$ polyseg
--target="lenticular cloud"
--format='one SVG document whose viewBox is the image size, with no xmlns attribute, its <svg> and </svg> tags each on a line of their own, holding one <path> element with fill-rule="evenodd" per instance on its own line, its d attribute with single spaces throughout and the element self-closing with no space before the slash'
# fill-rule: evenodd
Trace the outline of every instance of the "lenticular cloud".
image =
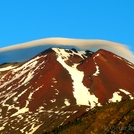
<svg viewBox="0 0 134 134">
<path fill-rule="evenodd" d="M 75 47 L 81 50 L 85 50 L 89 49 L 89 50 L 94 48 L 99 49 L 104 49 L 112 52 L 134 63 L 134 56 L 130 50 L 124 45 L 118 43 L 102 40 L 87 40 L 79 39 L 61 38 L 44 38 L 46 39 L 42 39 L 29 42 L 15 45 L 3 48 L 0 49 L 0 63 L 3 62 L 11 62 L 7 60 L 9 60 L 16 62 L 14 58 L 16 57 L 16 60 L 19 61 L 28 60 L 27 59 L 23 57 L 31 58 L 31 57 L 36 55 L 33 55 L 39 53 L 39 51 L 43 51 L 44 50 L 40 50 L 39 47 L 42 49 L 45 49 L 42 47 L 46 47 L 46 48 L 51 46 L 52 47 L 66 47 L 68 46 Z M 27 52 L 25 53 L 26 49 L 27 51 L 28 49 L 29 53 Z M 1 58 L 5 58 L 2 60 L 1 62 Z M 37 48 L 33 50 L 32 48 Z M 21 52 L 23 49 L 23 53 Z M 10 55 L 11 53 L 12 51 L 12 55 Z M 12 56 L 12 60 L 10 59 Z M 30 54 L 31 52 L 31 56 Z M 19 59 L 20 57 L 20 60 Z"/>
</svg>

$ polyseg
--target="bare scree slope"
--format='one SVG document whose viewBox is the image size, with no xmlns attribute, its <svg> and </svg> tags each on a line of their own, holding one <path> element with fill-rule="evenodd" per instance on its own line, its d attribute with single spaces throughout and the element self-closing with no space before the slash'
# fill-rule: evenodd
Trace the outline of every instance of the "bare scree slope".
<svg viewBox="0 0 134 134">
<path fill-rule="evenodd" d="M 74 49 L 51 48 L 42 52 L 36 56 L 29 60 L 20 64 L 4 64 L 0 66 L 0 133 L 3 134 L 8 133 L 12 134 L 31 133 L 41 133 L 49 131 L 58 126 L 65 124 L 70 121 L 72 121 L 86 111 L 97 106 L 101 106 L 108 103 L 115 102 L 128 99 L 133 99 L 134 95 L 134 65 L 123 58 L 116 55 L 108 51 L 101 49 L 94 53 L 90 51 L 78 52 Z"/>
</svg>

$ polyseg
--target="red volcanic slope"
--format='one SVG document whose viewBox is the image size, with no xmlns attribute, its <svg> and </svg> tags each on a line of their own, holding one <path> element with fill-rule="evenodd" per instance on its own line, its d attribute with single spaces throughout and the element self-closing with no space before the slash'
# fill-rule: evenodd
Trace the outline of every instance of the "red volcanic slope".
<svg viewBox="0 0 134 134">
<path fill-rule="evenodd" d="M 134 95 L 134 65 L 126 60 L 110 52 L 104 50 L 100 50 L 95 53 L 91 53 L 90 51 L 82 52 L 78 52 L 73 49 L 72 50 L 66 49 L 57 48 L 53 48 L 45 51 L 36 56 L 22 64 L 18 66 L 14 66 L 10 65 L 5 67 L 6 68 L 0 67 L 0 74 L 2 74 L 0 81 L 0 134 L 11 133 L 17 134 L 26 133 L 31 133 L 35 132 L 40 133 L 51 130 L 53 128 L 66 123 L 74 119 L 81 114 L 87 110 L 96 106 L 100 106 L 107 103 L 119 101 L 127 99 L 133 99 Z"/>
</svg>

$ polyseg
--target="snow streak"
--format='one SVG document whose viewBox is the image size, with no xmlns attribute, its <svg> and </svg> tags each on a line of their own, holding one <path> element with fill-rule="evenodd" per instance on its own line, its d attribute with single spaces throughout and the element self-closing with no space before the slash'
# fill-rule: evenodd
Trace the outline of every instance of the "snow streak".
<svg viewBox="0 0 134 134">
<path fill-rule="evenodd" d="M 71 55 L 69 55 L 62 49 L 53 48 L 53 49 L 57 54 L 58 58 L 57 56 L 57 60 L 69 73 L 70 74 L 73 81 L 73 89 L 74 89 L 73 93 L 76 100 L 77 105 L 88 105 L 88 106 L 90 105 L 92 109 L 95 105 L 100 105 L 98 101 L 98 99 L 95 95 L 91 94 L 90 93 L 88 88 L 84 86 L 82 81 L 83 81 L 84 74 L 83 72 L 78 70 L 77 67 L 77 65 L 70 66 L 65 63 L 65 61 L 69 58 L 67 57 Z"/>
</svg>

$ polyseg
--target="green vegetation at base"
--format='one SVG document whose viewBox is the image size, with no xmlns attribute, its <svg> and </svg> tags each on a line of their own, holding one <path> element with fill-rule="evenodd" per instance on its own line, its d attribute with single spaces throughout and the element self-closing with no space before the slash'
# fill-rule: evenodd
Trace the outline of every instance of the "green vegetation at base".
<svg viewBox="0 0 134 134">
<path fill-rule="evenodd" d="M 120 134 L 118 133 L 127 134 L 133 134 L 134 132 L 134 100 L 128 100 L 124 101 L 115 103 L 107 104 L 101 107 L 97 107 L 86 112 L 82 115 L 74 120 L 73 122 L 69 122 L 66 124 L 58 127 L 54 129 L 50 132 L 46 132 L 45 134 Z"/>
</svg>

